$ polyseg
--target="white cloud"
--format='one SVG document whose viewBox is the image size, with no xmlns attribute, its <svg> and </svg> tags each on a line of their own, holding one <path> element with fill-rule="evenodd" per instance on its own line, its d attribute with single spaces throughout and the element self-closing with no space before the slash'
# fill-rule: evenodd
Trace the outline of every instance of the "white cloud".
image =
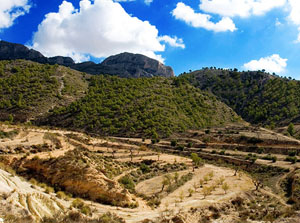
<svg viewBox="0 0 300 223">
<path fill-rule="evenodd" d="M 275 8 L 278 7 L 284 6 L 286 2 L 286 0 L 202 0 L 199 6 L 200 9 L 208 13 L 210 13 L 217 14 L 222 16 L 233 17 L 238 16 L 243 18 L 248 17 L 252 15 L 262 15 Z"/>
<path fill-rule="evenodd" d="M 24 15 L 24 14 L 28 13 L 31 6 L 28 1 L 29 0 L 1 0 L 0 5 L 0 29 L 7 28 L 13 25 L 14 21 L 20 16 Z"/>
<path fill-rule="evenodd" d="M 144 0 L 145 4 L 150 5 L 153 1 L 154 0 Z"/>
<path fill-rule="evenodd" d="M 38 31 L 34 33 L 33 42 L 33 48 L 40 51 L 47 56 L 53 56 L 57 55 L 70 56 L 80 61 L 88 54 L 97 57 L 105 57 L 123 52 L 140 53 L 163 61 L 162 57 L 155 53 L 165 51 L 165 46 L 160 43 L 160 39 L 157 28 L 146 21 L 142 21 L 135 17 L 130 16 L 122 7 L 120 4 L 111 0 L 80 0 L 80 9 L 75 9 L 72 3 L 65 1 L 60 5 L 58 13 L 49 13 L 38 27 Z"/>
<path fill-rule="evenodd" d="M 295 43 L 300 43 L 300 1 L 298 0 L 288 0 L 289 4 L 290 13 L 288 17 L 288 18 L 294 25 L 298 26 L 298 29 L 299 33 L 297 39 L 296 38 Z"/>
<path fill-rule="evenodd" d="M 298 0 L 289 0 L 290 12 L 290 14 L 288 18 L 295 24 L 298 25 L 300 25 L 300 1 Z"/>
<path fill-rule="evenodd" d="M 253 60 L 245 64 L 244 63 L 244 68 L 248 70 L 261 70 L 265 69 L 268 72 L 273 73 L 273 72 L 278 74 L 283 72 L 285 69 L 287 65 L 287 59 L 285 59 L 281 58 L 278 54 L 274 54 L 268 57 L 262 58 L 261 58 L 258 60 Z"/>
<path fill-rule="evenodd" d="M 137 0 L 113 0 L 116 2 L 130 2 L 135 1 Z M 154 1 L 152 0 L 144 0 L 144 3 L 148 5 L 149 5 Z"/>
<path fill-rule="evenodd" d="M 174 47 L 178 47 L 183 49 L 185 48 L 185 44 L 184 44 L 182 39 L 181 38 L 177 38 L 175 35 L 175 37 L 171 37 L 166 35 L 159 37 L 159 40 L 167 43 L 171 46 Z"/>
<path fill-rule="evenodd" d="M 215 23 L 211 21 L 210 22 L 211 16 L 207 14 L 197 13 L 189 6 L 188 6 L 181 2 L 179 2 L 176 7 L 172 12 L 172 15 L 177 19 L 181 20 L 194 27 L 208 29 L 206 30 L 211 30 L 217 32 L 221 32 L 230 31 L 232 32 L 236 30 L 236 29 L 235 25 L 231 19 L 227 17 L 223 17 L 219 22 Z"/>
</svg>

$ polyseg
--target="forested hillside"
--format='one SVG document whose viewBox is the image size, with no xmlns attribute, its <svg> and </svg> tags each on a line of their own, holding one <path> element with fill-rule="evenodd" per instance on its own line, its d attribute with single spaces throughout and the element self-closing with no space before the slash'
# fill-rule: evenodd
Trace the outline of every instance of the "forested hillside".
<svg viewBox="0 0 300 223">
<path fill-rule="evenodd" d="M 54 109 L 53 114 L 46 120 L 44 124 L 66 127 L 74 129 L 81 129 L 103 135 L 138 136 L 147 136 L 155 138 L 159 137 L 168 136 L 174 132 L 179 132 L 191 129 L 234 122 L 240 118 L 229 108 L 224 104 L 220 102 L 212 95 L 208 93 L 204 93 L 187 83 L 182 82 L 176 78 L 169 79 L 159 77 L 151 78 L 128 79 L 116 77 L 99 75 L 91 77 L 89 90 L 86 96 L 80 100 L 73 102 L 70 106 Z"/>
<path fill-rule="evenodd" d="M 201 70 L 181 75 L 180 78 L 192 84 L 196 87 L 213 93 L 221 100 L 232 108 L 245 120 L 255 124 L 261 124 L 273 126 L 276 125 L 285 125 L 291 121 L 295 121 L 299 117 L 300 107 L 300 82 L 286 78 L 282 78 L 275 75 L 267 74 L 261 71 L 238 72 L 237 70 L 208 69 Z"/>
<path fill-rule="evenodd" d="M 45 65 L 23 60 L 0 61 L 0 116 L 2 121 L 8 121 L 12 123 L 29 121 L 35 124 L 39 124 L 70 128 L 106 135 L 140 136 L 157 138 L 167 136 L 175 132 L 180 132 L 190 129 L 226 124 L 239 120 L 238 116 L 232 110 L 209 93 L 205 93 L 178 78 L 162 78 L 164 77 L 131 79 L 100 75 L 92 76 L 64 67 L 56 65 Z"/>
<path fill-rule="evenodd" d="M 60 106 L 69 104 L 73 101 L 83 96 L 88 86 L 86 81 L 81 73 L 56 65 L 44 65 L 33 62 L 21 60 L 16 60 L 14 61 L 0 61 L 0 119 L 3 121 L 7 120 L 11 121 L 24 122 L 45 114 L 49 110 L 55 106 Z"/>
</svg>

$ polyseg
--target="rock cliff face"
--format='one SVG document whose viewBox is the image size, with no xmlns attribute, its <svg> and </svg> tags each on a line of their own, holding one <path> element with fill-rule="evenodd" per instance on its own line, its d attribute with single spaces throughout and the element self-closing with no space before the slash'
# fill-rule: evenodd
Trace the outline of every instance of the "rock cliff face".
<svg viewBox="0 0 300 223">
<path fill-rule="evenodd" d="M 3 41 L 0 41 L 0 60 L 10 60 L 21 59 L 25 59 L 37 62 L 43 63 L 47 63 L 47 58 L 37 51 L 33 50 L 30 50 L 26 47 L 20 44 L 16 44 Z"/>
<path fill-rule="evenodd" d="M 92 74 L 104 74 L 115 75 L 128 78 L 149 77 L 160 76 L 167 77 L 171 77 L 175 75 L 171 67 L 164 65 L 158 61 L 145 56 L 140 54 L 123 53 L 109 57 L 101 63 L 97 64 L 93 62 L 75 63 L 72 58 L 59 56 L 48 58 L 44 56 L 39 52 L 32 49 L 28 49 L 26 46 L 19 44 L 11 43 L 4 41 L 0 41 L 0 60 L 9 60 L 22 59 L 29 60 L 45 64 L 57 64 L 69 67 L 76 70 Z"/>
<path fill-rule="evenodd" d="M 109 57 L 101 63 L 104 71 L 108 74 L 113 74 L 115 73 L 119 75 L 123 75 L 125 77 L 131 77 L 129 76 L 138 77 L 148 77 L 159 76 L 170 77 L 174 76 L 172 68 L 164 65 L 158 61 L 145 56 L 140 54 L 122 53 L 117 55 Z"/>
<path fill-rule="evenodd" d="M 84 150 L 75 150 L 67 153 L 63 156 L 46 160 L 36 159 L 27 160 L 21 165 L 23 169 L 27 170 L 29 174 L 38 179 L 46 182 L 54 186 L 58 186 L 68 192 L 80 197 L 89 199 L 96 202 L 124 207 L 129 207 L 132 203 L 132 198 L 128 191 L 122 188 L 119 183 L 110 179 L 104 175 L 101 171 L 97 170 L 97 165 L 96 165 L 84 155 Z M 86 165 L 82 160 L 90 163 Z"/>
</svg>

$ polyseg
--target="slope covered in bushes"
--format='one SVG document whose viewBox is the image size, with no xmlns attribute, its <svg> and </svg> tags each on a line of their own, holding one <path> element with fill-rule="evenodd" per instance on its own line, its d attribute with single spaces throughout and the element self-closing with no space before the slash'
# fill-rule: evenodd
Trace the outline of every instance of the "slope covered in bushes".
<svg viewBox="0 0 300 223">
<path fill-rule="evenodd" d="M 86 96 L 66 107 L 54 109 L 53 113 L 46 121 L 47 124 L 75 129 L 80 129 L 104 135 L 139 136 L 147 136 L 156 138 L 160 136 L 167 136 L 173 133 L 197 128 L 228 123 L 239 120 L 238 116 L 229 108 L 224 104 L 220 102 L 212 95 L 208 93 L 204 93 L 187 83 L 182 82 L 176 78 L 169 79 L 160 77 L 152 78 L 128 79 L 101 75 L 99 76 L 93 76 L 90 80 L 89 90 Z"/>
<path fill-rule="evenodd" d="M 87 88 L 87 83 L 81 73 L 56 65 L 44 65 L 33 62 L 21 60 L 17 60 L 13 61 L 0 61 L 0 119 L 3 121 L 9 120 L 10 121 L 23 122 L 28 121 L 42 115 L 55 106 L 65 105 L 83 96 L 84 92 Z"/>
<path fill-rule="evenodd" d="M 209 69 L 205 69 L 186 74 L 181 75 L 180 78 L 203 90 L 209 91 L 216 95 L 221 100 L 232 108 L 245 120 L 255 124 L 275 125 L 286 124 L 292 121 L 296 121 L 299 117 L 300 107 L 300 82 L 295 80 L 290 79 L 268 74 L 261 71 L 238 72 L 237 70 Z"/>
</svg>

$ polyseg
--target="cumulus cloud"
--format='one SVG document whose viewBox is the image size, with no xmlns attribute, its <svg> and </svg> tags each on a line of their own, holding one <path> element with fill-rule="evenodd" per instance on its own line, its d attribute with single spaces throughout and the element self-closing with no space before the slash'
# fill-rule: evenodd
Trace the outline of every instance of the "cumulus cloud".
<svg viewBox="0 0 300 223">
<path fill-rule="evenodd" d="M 300 1 L 298 0 L 289 0 L 290 9 L 290 13 L 288 18 L 295 24 L 298 25 L 300 25 Z"/>
<path fill-rule="evenodd" d="M 116 2 L 131 2 L 136 0 L 113 0 Z M 149 5 L 154 1 L 152 0 L 144 0 L 144 3 L 148 5 Z"/>
<path fill-rule="evenodd" d="M 176 19 L 181 20 L 194 27 L 199 28 L 203 28 L 209 30 L 211 30 L 217 32 L 221 32 L 230 31 L 232 32 L 236 30 L 235 24 L 233 22 L 229 17 L 223 17 L 219 22 L 215 23 L 211 21 L 211 16 L 207 14 L 197 13 L 189 6 L 188 6 L 181 2 L 179 2 L 176 7 L 172 12 L 172 14 Z"/>
<path fill-rule="evenodd" d="M 298 28 L 299 32 L 298 37 L 295 42 L 298 43 L 300 43 L 300 1 L 298 0 L 288 0 L 289 3 L 290 13 L 288 17 L 288 18 L 294 25 L 298 26 Z"/>
<path fill-rule="evenodd" d="M 243 17 L 248 17 L 252 15 L 262 15 L 275 8 L 278 7 L 284 6 L 286 2 L 286 0 L 202 0 L 199 6 L 201 10 L 205 11 L 205 12 L 217 14 L 223 16 L 232 17 L 236 16 Z"/>
<path fill-rule="evenodd" d="M 185 48 L 185 44 L 184 44 L 182 39 L 181 38 L 177 38 L 175 35 L 175 37 L 171 37 L 166 35 L 159 37 L 159 40 L 167 43 L 171 46 L 174 47 L 178 47 L 183 49 Z"/>
<path fill-rule="evenodd" d="M 161 52 L 165 50 L 165 46 L 161 43 L 157 28 L 147 21 L 143 21 L 130 15 L 124 10 L 120 4 L 111 0 L 80 0 L 80 9 L 75 9 L 71 2 L 64 1 L 59 7 L 59 11 L 47 14 L 38 28 L 38 32 L 34 33 L 32 47 L 37 50 L 48 56 L 60 55 L 73 57 L 77 62 L 83 60 L 88 54 L 98 58 L 105 57 L 123 52 L 141 53 L 150 57 L 158 59 L 162 62 L 163 58 L 156 52 Z M 179 45 L 181 40 L 177 39 Z"/>
<path fill-rule="evenodd" d="M 201 0 L 199 6 L 201 13 L 197 13 L 190 7 L 181 2 L 178 3 L 176 7 L 172 12 L 173 16 L 177 19 L 184 21 L 188 24 L 194 27 L 200 27 L 208 30 L 212 30 L 218 32 L 230 31 L 232 32 L 237 30 L 232 18 L 237 17 L 246 18 L 252 16 L 256 16 L 263 15 L 273 9 L 286 6 L 287 1 L 295 1 L 299 5 L 299 0 Z M 211 21 L 212 14 L 220 16 L 221 20 L 219 22 L 215 23 Z M 295 13 L 295 17 L 300 17 L 299 13 Z"/>
<path fill-rule="evenodd" d="M 278 54 L 274 54 L 272 55 L 267 57 L 261 58 L 258 60 L 253 60 L 245 64 L 244 63 L 244 68 L 248 70 L 261 70 L 265 69 L 268 72 L 273 73 L 282 73 L 285 69 L 287 65 L 287 59 L 285 59 L 281 58 Z"/>
<path fill-rule="evenodd" d="M 153 1 L 154 0 L 144 0 L 145 4 L 150 5 Z"/>
<path fill-rule="evenodd" d="M 31 6 L 28 0 L 1 0 L 0 5 L 0 30 L 6 28 L 8 28 L 13 25 L 14 21 L 19 17 L 29 12 L 29 10 Z"/>
</svg>

